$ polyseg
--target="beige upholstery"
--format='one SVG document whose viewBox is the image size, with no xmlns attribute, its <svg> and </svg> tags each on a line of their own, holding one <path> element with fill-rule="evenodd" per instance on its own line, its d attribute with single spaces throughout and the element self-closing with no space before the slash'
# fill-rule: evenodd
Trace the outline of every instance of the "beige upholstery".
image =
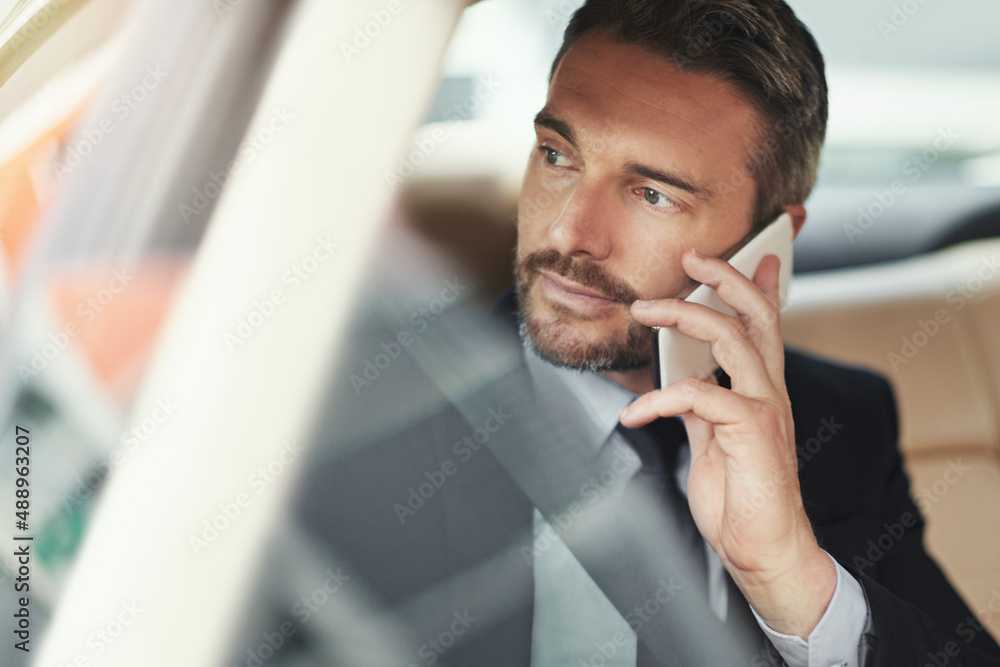
<svg viewBox="0 0 1000 667">
<path fill-rule="evenodd" d="M 894 384 L 900 411 L 902 444 L 915 498 L 928 519 L 927 544 L 974 611 L 996 636 L 1000 636 L 1000 389 L 1000 240 L 986 240 L 967 244 L 919 258 L 880 266 L 796 277 L 783 325 L 787 343 L 842 361 L 871 367 L 889 376 Z"/>
</svg>

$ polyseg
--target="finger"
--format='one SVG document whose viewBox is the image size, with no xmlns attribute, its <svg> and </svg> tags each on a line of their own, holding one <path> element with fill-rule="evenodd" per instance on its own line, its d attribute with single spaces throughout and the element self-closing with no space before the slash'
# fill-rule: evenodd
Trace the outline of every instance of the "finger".
<svg viewBox="0 0 1000 667">
<path fill-rule="evenodd" d="M 637 321 L 648 326 L 675 326 L 681 333 L 710 344 L 715 360 L 732 379 L 734 389 L 744 394 L 759 397 L 771 397 L 776 394 L 774 381 L 756 344 L 741 321 L 704 305 L 671 299 L 649 302 L 635 302 L 630 310 Z"/>
<path fill-rule="evenodd" d="M 687 434 L 691 453 L 691 461 L 692 463 L 705 453 L 713 440 L 714 432 L 714 425 L 710 422 L 704 420 L 692 413 L 685 413 L 682 417 Z"/>
<path fill-rule="evenodd" d="M 774 306 L 776 299 L 772 301 L 761 289 L 728 262 L 718 258 L 704 256 L 694 250 L 682 256 L 682 265 L 686 273 L 697 282 L 705 284 L 716 290 L 722 300 L 740 313 L 745 314 L 752 318 L 761 314 L 766 314 L 770 307 Z M 775 257 L 775 261 L 781 262 Z"/>
<path fill-rule="evenodd" d="M 682 415 L 683 420 L 689 443 L 692 463 L 705 453 L 713 439 L 714 433 L 714 424 L 702 419 L 693 413 L 689 412 Z M 710 375 L 704 380 L 718 387 L 718 382 L 714 375 Z"/>
<path fill-rule="evenodd" d="M 704 420 L 716 425 L 735 424 L 750 421 L 753 416 L 745 398 L 734 392 L 705 381 L 694 378 L 689 378 L 672 384 L 665 388 L 645 393 L 621 411 L 620 420 L 623 425 L 630 428 L 638 428 L 662 417 L 671 417 L 691 413 Z"/>
<path fill-rule="evenodd" d="M 780 276 L 780 259 L 775 255 L 767 255 L 761 261 L 756 270 L 753 281 L 770 302 L 780 307 L 780 296 L 779 292 L 780 288 L 779 280 Z"/>
<path fill-rule="evenodd" d="M 774 336 L 766 336 L 765 341 L 761 341 L 760 350 L 768 368 L 781 372 L 779 377 L 783 383 L 784 371 L 784 350 L 780 318 L 781 309 L 780 292 L 780 280 L 781 260 L 775 255 L 768 255 L 763 258 L 754 275 L 754 282 L 773 305 L 773 309 L 768 312 L 774 319 L 770 330 L 778 334 Z"/>
<path fill-rule="evenodd" d="M 692 252 L 683 256 L 682 265 L 690 277 L 715 289 L 721 299 L 736 311 L 760 349 L 773 380 L 777 383 L 783 382 L 783 347 L 780 328 L 780 310 L 777 297 L 780 261 L 776 256 L 773 260 L 766 257 L 758 267 L 756 275 L 765 280 L 763 285 L 755 284 L 727 262 L 717 258 L 703 257 Z"/>
</svg>

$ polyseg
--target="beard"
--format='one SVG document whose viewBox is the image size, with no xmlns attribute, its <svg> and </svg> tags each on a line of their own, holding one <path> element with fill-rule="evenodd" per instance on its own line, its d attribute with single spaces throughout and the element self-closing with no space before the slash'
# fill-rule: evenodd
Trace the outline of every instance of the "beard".
<svg viewBox="0 0 1000 667">
<path fill-rule="evenodd" d="M 651 352 L 650 329 L 630 317 L 626 329 L 613 331 L 605 339 L 597 341 L 582 340 L 578 323 L 589 319 L 560 304 L 546 304 L 554 315 L 541 315 L 532 298 L 531 291 L 543 269 L 569 279 L 606 297 L 620 302 L 627 308 L 638 298 L 635 292 L 624 282 L 610 275 L 598 264 L 563 256 L 554 249 L 533 252 L 522 260 L 515 259 L 515 282 L 518 299 L 519 334 L 523 342 L 545 360 L 555 365 L 576 370 L 622 372 L 646 367 L 651 364 Z"/>
</svg>

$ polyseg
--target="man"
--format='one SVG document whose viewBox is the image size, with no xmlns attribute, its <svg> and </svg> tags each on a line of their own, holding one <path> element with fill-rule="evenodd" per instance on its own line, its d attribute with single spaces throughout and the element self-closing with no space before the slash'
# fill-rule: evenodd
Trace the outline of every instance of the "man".
<svg viewBox="0 0 1000 667">
<path fill-rule="evenodd" d="M 423 644 L 417 655 L 428 665 L 440 658 L 455 664 L 772 664 L 778 654 L 790 665 L 993 665 L 1000 649 L 982 629 L 966 640 L 955 629 L 972 615 L 922 548 L 922 524 L 902 472 L 891 392 L 882 378 L 783 351 L 775 257 L 763 261 L 752 282 L 717 257 L 784 211 L 801 230 L 825 131 L 827 108 L 823 61 L 812 38 L 784 3 L 774 0 L 592 0 L 573 16 L 553 67 L 547 101 L 535 120 L 537 143 L 528 164 L 519 206 L 516 287 L 497 304 L 496 315 L 518 329 L 527 348 L 514 369 L 421 424 L 318 469 L 302 498 L 306 522 L 370 587 L 375 598 L 433 636 L 435 627 L 452 627 L 448 642 Z M 670 326 L 710 344 L 722 372 L 653 391 L 649 326 Z M 674 298 L 692 280 L 709 285 L 739 314 L 734 318 Z M 854 569 L 852 559 L 885 525 L 898 542 L 870 572 Z M 824 426 L 839 434 L 800 473 L 795 446 Z M 388 517 L 385 490 L 412 488 L 426 478 L 431 487 Z M 643 445 L 640 427 L 653 422 L 666 427 L 681 416 L 684 430 Z M 448 615 L 471 608 L 491 621 L 447 626 Z"/>
</svg>

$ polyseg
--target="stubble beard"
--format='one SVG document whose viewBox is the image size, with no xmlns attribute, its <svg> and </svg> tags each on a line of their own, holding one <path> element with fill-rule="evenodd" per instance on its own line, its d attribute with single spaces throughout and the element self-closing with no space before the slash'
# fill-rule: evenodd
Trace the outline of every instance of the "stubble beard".
<svg viewBox="0 0 1000 667">
<path fill-rule="evenodd" d="M 630 317 L 627 328 L 616 330 L 600 341 L 582 340 L 579 325 L 586 320 L 572 310 L 559 304 L 546 303 L 552 314 L 540 315 L 541 306 L 535 303 L 532 289 L 537 283 L 542 269 L 550 271 L 622 303 L 626 308 L 637 299 L 635 292 L 625 283 L 610 275 L 599 265 L 582 260 L 562 256 L 553 249 L 530 253 L 523 260 L 515 259 L 515 272 L 518 301 L 519 334 L 524 343 L 543 359 L 557 366 L 578 370 L 598 372 L 603 371 L 621 372 L 647 367 L 651 364 L 650 330 Z"/>
</svg>

